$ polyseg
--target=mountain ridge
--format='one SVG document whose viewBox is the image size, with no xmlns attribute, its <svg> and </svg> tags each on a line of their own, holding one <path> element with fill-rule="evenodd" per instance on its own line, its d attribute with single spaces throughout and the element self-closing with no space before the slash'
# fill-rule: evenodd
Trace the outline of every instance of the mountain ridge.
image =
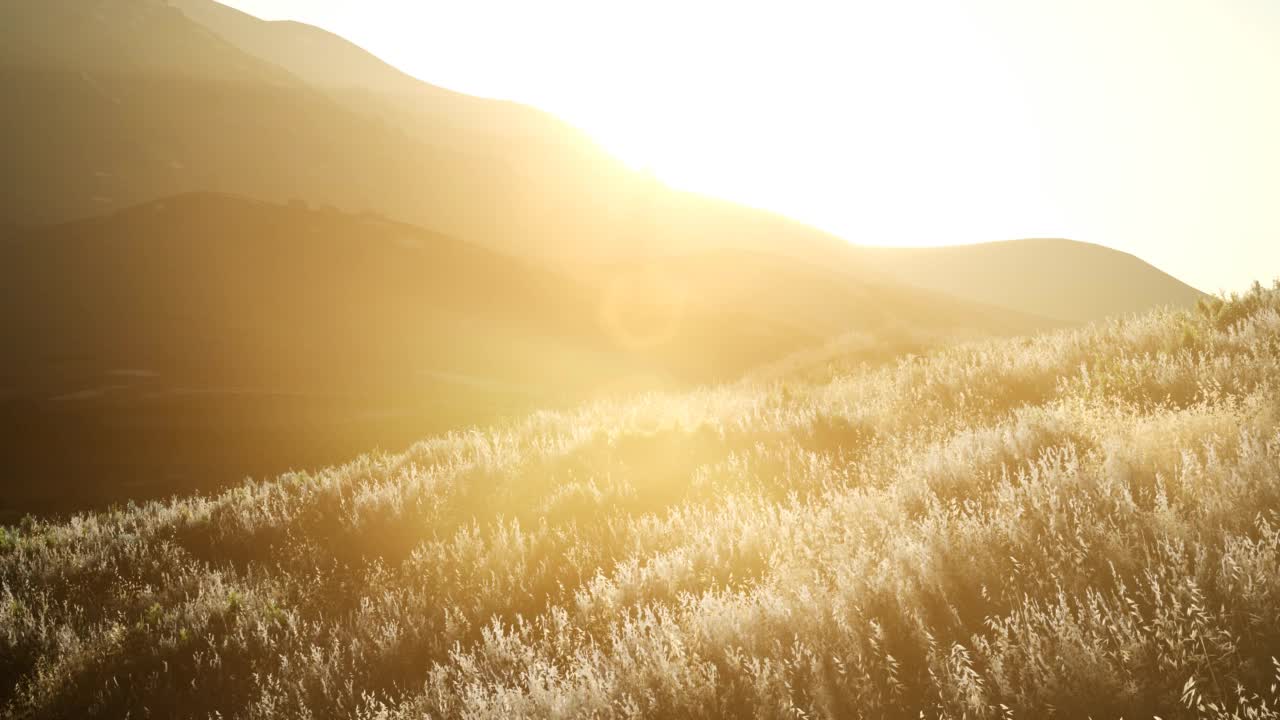
<svg viewBox="0 0 1280 720">
<path fill-rule="evenodd" d="M 890 251 L 865 248 L 781 215 L 667 187 L 650 176 L 629 170 L 571 126 L 537 109 L 448 91 L 410 77 L 341 37 L 300 23 L 271 23 L 207 0 L 125 2 L 141 20 L 162 23 L 171 33 L 144 33 L 101 12 L 102 7 L 64 0 L 16 0 L 3 11 L 25 17 L 28 28 L 68 28 L 61 51 L 79 59 L 102 32 L 152 64 L 163 57 L 167 81 L 125 71 L 92 79 L 95 68 L 0 68 L 0 87 L 24 109 L 0 119 L 5 135 L 16 138 L 14 157 L 0 171 L 9 194 L 0 197 L 0 219 L 33 223 L 84 217 L 186 191 L 223 191 L 278 202 L 296 198 L 349 211 L 367 210 L 563 270 L 592 285 L 591 269 L 613 261 L 632 262 L 724 248 L 765 252 L 844 269 L 863 278 L 874 272 L 892 280 L 1011 310 L 1080 322 L 1169 303 L 1186 305 L 1198 296 L 1176 283 L 1140 280 L 1147 290 L 1073 309 L 1056 306 L 1028 289 L 1020 295 L 991 294 L 992 287 L 1017 285 L 1029 267 L 1039 274 L 1031 286 L 1049 287 L 1062 268 L 1034 257 L 1021 267 L 1005 262 L 1000 276 L 983 275 L 956 253 L 990 255 L 987 250 Z M 324 42 L 325 53 L 299 50 L 299 36 Z M 226 78 L 210 80 L 202 67 L 238 67 Z M 372 89 L 393 89 L 396 98 L 373 101 L 365 97 Z M 1148 277 L 1149 269 L 1130 264 L 1131 282 Z M 345 76 L 334 76 L 326 69 L 336 62 Z M 946 275 L 956 262 L 971 269 Z M 1098 255 L 1101 264 L 1120 257 Z"/>
<path fill-rule="evenodd" d="M 1086 322 L 1116 315 L 1143 312 L 1159 305 L 1192 306 L 1206 294 L 1130 253 L 1100 244 L 1063 238 L 1028 238 L 929 248 L 893 248 L 858 246 L 860 256 L 871 266 L 906 283 L 935 289 L 964 299 L 1017 308 L 1071 322 Z"/>
</svg>

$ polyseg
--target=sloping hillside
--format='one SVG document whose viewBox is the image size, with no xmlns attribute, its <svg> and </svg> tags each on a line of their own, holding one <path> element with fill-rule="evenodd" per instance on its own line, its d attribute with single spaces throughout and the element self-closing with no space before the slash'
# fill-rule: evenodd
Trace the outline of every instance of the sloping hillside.
<svg viewBox="0 0 1280 720">
<path fill-rule="evenodd" d="M 515 103 L 477 97 L 424 83 L 404 73 L 343 38 L 319 28 L 292 21 L 266 21 L 211 0 L 167 0 L 171 6 L 246 53 L 284 69 L 311 86 L 324 91 L 352 106 L 392 121 L 417 138 L 433 142 L 444 135 L 469 149 L 511 156 L 511 160 L 533 160 L 527 156 L 540 148 L 562 154 L 557 163 L 579 170 L 591 170 L 590 165 L 568 163 L 571 157 L 593 155 L 598 171 L 621 171 L 621 164 L 600 151 L 586 135 L 544 111 Z M 557 162 L 556 158 L 545 156 L 544 161 Z M 524 165 L 532 173 L 540 169 Z"/>
<path fill-rule="evenodd" d="M 372 217 L 265 204 L 228 196 L 202 194 L 174 197 L 89 221 L 14 231 L 0 243 L 0 332 L 6 351 L 0 362 L 0 411 L 6 491 L 0 511 L 48 511 L 222 485 L 242 477 L 342 461 L 373 447 L 401 447 L 423 433 L 488 419 L 515 410 L 563 402 L 631 374 L 633 366 L 598 329 L 593 311 L 596 295 L 559 275 L 436 233 Z"/>
<path fill-rule="evenodd" d="M 1065 246 L 990 245 L 968 250 L 853 252 L 843 240 L 777 215 L 670 188 L 626 169 L 578 131 L 535 109 L 451 92 L 412 79 L 337 36 L 297 23 L 268 23 L 207 0 L 116 0 L 108 4 L 70 0 L 15 0 L 1 7 L 0 90 L 19 110 L 0 117 L 10 153 L 0 170 L 0 219 L 27 223 L 90 216 L 187 191 L 220 191 L 280 202 L 295 198 L 352 211 L 369 210 L 540 262 L 581 271 L 604 264 L 728 250 L 782 256 L 848 273 L 873 274 L 1010 310 L 1065 320 L 1090 319 L 1194 299 L 1193 291 L 1126 256 Z"/>
<path fill-rule="evenodd" d="M 464 241 L 373 216 L 269 204 L 225 195 L 193 194 L 152 202 L 103 217 L 59 225 L 10 231 L 0 242 L 0 335 L 8 350 L 0 360 L 0 425 L 5 429 L 0 470 L 10 481 L 0 512 L 50 511 L 227 484 L 241 478 L 340 462 L 373 447 L 400 448 L 425 433 L 489 420 L 504 414 L 624 390 L 664 388 L 735 378 L 750 369 L 851 332 L 867 338 L 868 361 L 962 337 L 1032 331 L 1051 322 L 770 256 L 730 252 L 614 267 L 603 282 L 590 285 Z"/>
<path fill-rule="evenodd" d="M 275 65 L 252 57 L 158 0 L 116 0 L 107 4 L 72 0 L 15 0 L 0 7 L 5 42 L 0 45 L 0 90 L 17 111 L 5 113 L 0 122 L 8 154 L 0 170 L 0 217 L 30 223 L 90 216 L 187 191 L 220 191 L 282 202 L 295 197 L 352 210 L 375 209 L 397 218 L 432 219 L 432 226 L 451 232 L 461 228 L 492 235 L 494 210 L 509 201 L 510 173 L 501 163 L 443 143 L 429 145 L 407 137 L 401 129 L 343 105 Z"/>
<path fill-rule="evenodd" d="M 1086 322 L 1116 315 L 1144 312 L 1159 306 L 1192 307 L 1204 294 L 1132 255 L 1098 245 L 1059 239 L 1029 239 L 979 244 L 929 248 L 858 248 L 865 264 L 901 282 L 963 298 L 1072 322 Z"/>
<path fill-rule="evenodd" d="M 222 194 L 197 193 L 166 198 L 97 218 L 48 226 L 9 229 L 0 248 L 5 270 L 2 321 L 14 351 L 2 361 L 9 373 L 28 373 L 15 387 L 55 387 L 120 368 L 144 368 L 203 384 L 290 391 L 337 383 L 331 369 L 342 366 L 345 389 L 401 391 L 414 373 L 469 374 L 496 382 L 559 386 L 556 377 L 584 378 L 626 370 L 622 354 L 673 380 L 695 382 L 730 378 L 756 365 L 850 332 L 958 337 L 1029 332 L 1054 326 L 1055 322 L 895 284 L 877 275 L 815 265 L 785 257 L 738 251 L 654 256 L 646 262 L 614 264 L 585 273 L 601 279 L 598 285 L 584 286 L 564 275 L 445 235 L 369 215 L 273 204 Z M 595 360 L 571 361 L 567 347 Z M 522 353 L 495 352 L 519 341 Z"/>
<path fill-rule="evenodd" d="M 1276 718 L 1280 625 L 1280 405 L 1280 291 L 1279 287 L 1239 299 L 1039 337 L 965 345 L 816 383 L 794 380 L 636 397 L 425 440 L 402 455 L 373 455 L 339 468 L 246 485 L 231 492 L 6 529 L 0 535 L 0 701 L 14 717 L 44 718 L 143 715 L 423 717 L 1014 717 L 1135 717 Z"/>
<path fill-rule="evenodd" d="M 376 114 L 421 140 L 448 136 L 453 146 L 500 157 L 523 174 L 528 182 L 541 182 L 539 201 L 581 221 L 603 210 L 607 217 L 593 227 L 615 229 L 570 243 L 552 258 L 622 257 L 648 251 L 741 250 L 788 254 L 817 263 L 882 271 L 895 281 L 1010 310 L 1071 322 L 1084 322 L 1168 305 L 1182 307 L 1193 305 L 1202 294 L 1130 255 L 1094 245 L 1050 238 L 954 247 L 918 249 L 867 248 L 850 262 L 820 232 L 791 221 L 694 195 L 648 188 L 579 132 L 535 109 L 467 96 L 417 81 L 332 33 L 295 22 L 266 22 L 210 0 L 169 0 L 188 15 L 252 55 L 277 64 L 350 105 Z M 652 236 L 637 241 L 627 224 L 636 221 L 650 224 Z M 504 246 L 517 253 L 529 251 L 518 244 Z"/>
<path fill-rule="evenodd" d="M 1 288 L 5 337 L 14 341 L 5 363 L 28 359 L 34 369 L 71 378 L 118 368 L 144 368 L 202 385 L 290 391 L 315 389 L 404 391 L 407 379 L 424 372 L 467 373 L 498 382 L 549 383 L 553 369 L 537 346 L 601 350 L 604 346 L 589 311 L 595 297 L 558 274 L 453 238 L 375 217 L 269 204 L 226 195 L 194 194 L 165 199 L 94 219 L 21 231 L 0 247 L 7 280 Z M 496 356 L 496 349 L 522 343 L 520 359 Z"/>
<path fill-rule="evenodd" d="M 0 218 L 36 223 L 88 216 L 187 191 L 229 192 L 280 202 L 296 197 L 350 211 L 370 210 L 528 257 L 557 261 L 636 254 L 624 241 L 638 189 L 651 187 L 646 178 L 628 172 L 570 128 L 533 109 L 448 92 L 408 79 L 339 39 L 304 26 L 268 24 L 246 16 L 215 26 L 237 41 L 266 55 L 260 58 L 161 0 L 118 0 L 107 4 L 74 0 L 16 0 L 0 9 L 7 40 L 0 48 L 0 89 L 22 112 L 5 114 L 2 128 L 14 155 L 0 170 L 10 192 L 0 198 Z M 655 239 L 670 248 L 723 244 L 732 236 L 705 232 L 681 218 L 682 225 Z M 356 75 L 328 78 L 336 57 Z M 775 249 L 804 254 L 805 246 L 766 239 Z M 343 84 L 367 78 L 368 86 L 353 89 Z M 387 84 L 406 89 L 388 96 Z M 199 17 L 221 17 L 223 9 Z"/>
</svg>

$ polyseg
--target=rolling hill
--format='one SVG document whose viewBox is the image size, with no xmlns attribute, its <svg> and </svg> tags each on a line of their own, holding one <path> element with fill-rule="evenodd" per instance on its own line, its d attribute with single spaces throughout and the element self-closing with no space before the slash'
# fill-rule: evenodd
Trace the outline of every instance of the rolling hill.
<svg viewBox="0 0 1280 720">
<path fill-rule="evenodd" d="M 350 106 L 379 116 L 421 140 L 433 143 L 443 136 L 465 150 L 496 155 L 532 173 L 553 171 L 556 165 L 569 170 L 621 172 L 622 164 L 605 154 L 585 134 L 546 112 L 525 105 L 473 96 L 424 83 L 404 73 L 343 38 L 319 28 L 292 21 L 266 21 L 211 0 L 168 0 L 168 4 L 247 54 L 276 66 Z M 576 154 L 577 163 L 566 162 Z"/>
<path fill-rule="evenodd" d="M 331 46 L 356 69 L 373 64 L 411 90 L 367 102 L 338 79 L 315 86 L 275 62 L 255 56 L 161 0 L 118 0 L 109 4 L 72 0 L 16 0 L 0 9 L 7 40 L 0 47 L 0 89 L 22 112 L 7 114 L 0 129 L 14 141 L 1 178 L 11 191 L 0 199 L 0 217 L 13 222 L 37 223 L 86 217 L 187 191 L 229 192 L 277 202 L 297 198 L 350 211 L 369 210 L 546 263 L 643 255 L 629 240 L 638 200 L 654 189 L 648 177 L 620 170 L 618 162 L 585 141 L 580 134 L 540 112 L 508 103 L 471 98 L 407 80 L 336 38 L 302 26 L 251 22 L 236 32 L 217 26 L 249 47 L 317 48 L 292 37 L 321 38 L 324 52 L 299 56 L 290 68 L 328 67 Z M 757 214 L 730 205 L 657 188 L 672 211 L 647 249 L 660 251 L 732 244 L 804 256 L 810 246 L 840 247 L 841 242 L 795 225 L 786 242 L 755 229 Z M 377 73 L 359 73 L 375 89 L 387 85 Z M 269 32 L 265 43 L 248 30 Z"/>
<path fill-rule="evenodd" d="M 427 86 L 334 34 L 296 23 L 268 23 L 207 0 L 6 0 L 0 4 L 0 137 L 0 718 L 692 718 L 1280 718 L 1280 286 L 1210 298 L 1130 255 L 1090 244 L 1047 238 L 917 250 L 859 246 L 778 215 L 667 187 L 622 166 L 577 130 L 538 110 Z"/>
<path fill-rule="evenodd" d="M 0 8 L 6 41 L 0 48 L 0 90 L 23 110 L 0 119 L 12 155 L 0 170 L 9 192 L 0 198 L 0 219 L 27 223 L 85 217 L 186 191 L 220 191 L 279 202 L 297 198 L 350 211 L 368 210 L 572 272 L 588 285 L 605 281 L 592 272 L 615 263 L 730 251 L 783 256 L 857 275 L 884 274 L 890 283 L 905 283 L 1029 314 L 1076 322 L 1194 300 L 1197 294 L 1120 253 L 1043 241 L 927 251 L 851 250 L 849 242 L 777 215 L 666 187 L 621 165 L 579 131 L 535 108 L 465 95 L 417 81 L 336 35 L 300 23 L 263 21 L 209 0 L 120 0 L 110 3 L 16 0 Z"/>
<path fill-rule="evenodd" d="M 407 77 L 339 37 L 296 23 L 267 23 L 206 0 L 14 0 L 0 6 L 0 89 L 16 111 L 0 114 L 7 160 L 0 165 L 0 220 L 6 228 L 0 276 L 6 356 L 0 365 L 10 476 L 24 480 L 7 509 L 88 505 L 336 462 L 374 446 L 400 447 L 423 433 L 594 394 L 722 381 L 853 336 L 870 362 L 963 337 L 1029 332 L 1191 298 L 1176 282 L 1147 282 L 1157 272 L 1127 256 L 1092 250 L 1070 265 L 1047 251 L 996 262 L 985 249 L 965 260 L 906 251 L 870 251 L 778 215 L 670 188 L 624 168 L 575 130 L 538 110 L 443 90 Z M 1074 309 L 1046 302 L 1022 281 L 1049 273 L 1083 299 Z M 1122 292 L 1092 292 L 1089 283 L 1118 276 L 1137 280 Z"/>
<path fill-rule="evenodd" d="M 423 144 L 374 117 L 350 109 L 277 66 L 248 55 L 173 8 L 155 0 L 121 0 L 99 3 L 76 0 L 17 0 L 0 6 L 0 89 L 17 110 L 0 118 L 8 155 L 0 170 L 5 193 L 0 198 L 0 215 L 13 222 L 42 223 L 91 216 L 188 191 L 228 192 L 281 202 L 294 198 L 355 210 L 376 209 L 397 218 L 432 219 L 430 225 L 448 232 L 464 227 L 473 235 L 492 234 L 494 210 L 506 203 L 509 173 L 499 161 L 471 155 L 447 143 Z"/>
<path fill-rule="evenodd" d="M 0 238 L 0 334 L 9 350 L 0 361 L 0 411 L 6 431 L 3 475 L 14 479 L 0 511 L 88 507 L 113 499 L 147 496 L 341 461 L 371 447 L 401 447 L 426 432 L 488 421 L 503 415 L 628 390 L 671 388 L 725 380 L 852 332 L 869 339 L 865 359 L 873 361 L 960 337 L 1031 332 L 1054 322 L 782 257 L 736 252 L 670 256 L 594 270 L 594 285 L 459 239 L 370 215 L 268 203 L 229 195 L 198 193 L 171 197 L 84 221 L 10 230 Z"/>
<path fill-rule="evenodd" d="M 981 244 L 928 248 L 858 248 L 864 264 L 899 281 L 978 302 L 1012 308 L 1069 322 L 1087 322 L 1115 315 L 1144 312 L 1156 306 L 1190 307 L 1205 295 L 1134 256 L 1099 245 L 1060 239 L 1026 239 Z"/>
<path fill-rule="evenodd" d="M 595 297 L 562 276 L 451 238 L 378 218 L 268 204 L 229 196 L 198 194 L 169 198 L 86 221 L 13 231 L 0 242 L 0 334 L 8 350 L 0 361 L 0 403 L 5 431 L 3 474 L 9 484 L 2 510 L 94 505 L 109 500 L 217 485 L 236 478 L 341 460 L 372 446 L 401 446 L 423 432 L 488 419 L 516 408 L 555 404 L 627 373 L 629 365 L 608 344 L 588 311 Z"/>
<path fill-rule="evenodd" d="M 690 249 L 741 250 L 793 255 L 811 262 L 883 273 L 894 281 L 1012 310 L 1070 322 L 1085 322 L 1165 305 L 1183 307 L 1193 305 L 1202 294 L 1131 256 L 1100 246 L 1063 240 L 1031 239 L 971 246 L 916 249 L 863 247 L 850 258 L 843 257 L 844 243 L 788 219 L 688 193 L 673 192 L 630 174 L 578 131 L 532 108 L 454 93 L 414 79 L 345 40 L 323 30 L 294 22 L 266 22 L 209 0 L 170 0 L 171 4 L 250 55 L 274 63 L 353 107 L 365 108 L 423 141 L 449 136 L 452 146 L 502 158 L 541 185 L 540 192 L 555 191 L 556 202 L 539 202 L 579 221 L 604 208 L 606 215 L 593 226 L 614 229 L 571 245 L 570 258 L 685 252 Z M 648 236 L 636 237 L 631 225 L 647 222 Z M 504 243 L 511 252 L 526 254 L 529 249 Z"/>
</svg>

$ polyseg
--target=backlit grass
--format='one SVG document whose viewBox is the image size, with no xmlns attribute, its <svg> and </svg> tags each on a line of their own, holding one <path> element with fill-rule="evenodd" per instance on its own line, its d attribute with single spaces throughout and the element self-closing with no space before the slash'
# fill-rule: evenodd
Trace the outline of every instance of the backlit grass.
<svg viewBox="0 0 1280 720">
<path fill-rule="evenodd" d="M 1245 297 L 1043 336 L 960 345 L 872 368 L 825 357 L 822 364 L 685 394 L 656 394 L 531 416 L 507 426 L 427 439 L 400 456 L 371 456 L 321 473 L 248 484 L 221 495 L 129 507 L 61 522 L 29 521 L 0 533 L 0 705 L 13 717 L 617 717 L 1272 718 L 1280 716 L 1280 392 L 1280 289 L 1257 288 Z"/>
</svg>

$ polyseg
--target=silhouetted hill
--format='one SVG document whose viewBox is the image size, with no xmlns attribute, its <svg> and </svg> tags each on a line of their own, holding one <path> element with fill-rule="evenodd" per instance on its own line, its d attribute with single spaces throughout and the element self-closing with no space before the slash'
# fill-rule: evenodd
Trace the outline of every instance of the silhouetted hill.
<svg viewBox="0 0 1280 720">
<path fill-rule="evenodd" d="M 184 11 L 156 0 L 121 0 L 103 5 L 69 0 L 15 0 L 0 10 L 10 41 L 0 48 L 0 89 L 18 110 L 0 120 L 14 156 L 0 170 L 0 181 L 13 190 L 0 199 L 0 219 L 43 223 L 84 217 L 186 191 L 220 191 L 280 202 L 296 197 L 350 211 L 371 210 L 515 254 L 554 263 L 574 263 L 731 247 L 809 259 L 838 257 L 847 250 L 843 241 L 777 216 L 666 188 L 644 175 L 630 172 L 575 130 L 541 112 L 509 103 L 473 98 L 414 81 L 331 34 L 294 23 L 266 23 L 219 6 L 183 0 Z M 185 12 L 216 25 L 218 32 L 194 21 Z"/>
<path fill-rule="evenodd" d="M 1030 331 L 1054 323 L 781 256 L 727 250 L 615 264 L 581 273 L 590 283 L 447 236 L 373 216 L 204 193 L 167 198 L 100 217 L 50 226 L 11 229 L 0 243 L 0 335 L 9 351 L 0 360 L 0 419 L 6 429 L 3 475 L 16 479 L 1 509 L 94 505 L 111 498 L 147 496 L 342 460 L 374 446 L 399 447 L 425 432 L 489 421 L 502 414 L 628 389 L 672 388 L 730 378 L 853 332 L 871 339 L 866 359 L 875 360 L 950 338 Z"/>
<path fill-rule="evenodd" d="M 392 121 L 417 138 L 434 141 L 443 134 L 467 145 L 469 150 L 506 154 L 526 152 L 541 146 L 563 152 L 576 150 L 597 155 L 602 164 L 620 170 L 621 164 L 603 154 L 587 135 L 542 110 L 512 102 L 482 98 L 431 85 L 404 73 L 342 37 L 316 27 L 293 21 L 265 21 L 212 0 L 168 0 L 169 4 L 246 53 L 284 69 L 306 83 L 354 106 Z"/>
<path fill-rule="evenodd" d="M 15 350 L 0 361 L 8 376 L 22 376 L 9 387 L 65 392 L 68 386 L 120 369 L 140 369 L 192 384 L 278 392 L 402 392 L 413 376 L 466 376 L 532 387 L 586 386 L 583 370 L 609 378 L 633 369 L 681 383 L 720 379 L 846 333 L 991 334 L 1024 332 L 1052 326 L 1055 322 L 884 281 L 881 277 L 772 255 L 732 250 L 663 256 L 636 263 L 616 263 L 578 274 L 597 278 L 593 285 L 471 243 L 373 215 L 273 204 L 217 193 L 180 195 L 78 222 L 10 230 L 0 248 L 6 282 L 0 288 L 5 336 Z"/>
<path fill-rule="evenodd" d="M 646 175 L 629 171 L 574 128 L 536 109 L 445 90 L 416 80 L 336 35 L 300 23 L 263 21 L 209 0 L 117 0 L 109 4 L 70 0 L 15 0 L 0 8 L 5 43 L 0 48 L 0 89 L 16 109 L 0 119 L 12 151 L 0 174 L 8 192 L 0 198 L 0 219 L 39 222 L 88 216 L 185 191 L 218 191 L 282 202 L 295 197 L 351 211 L 370 210 L 523 257 L 572 269 L 585 283 L 600 283 L 589 271 L 611 261 L 637 262 L 723 250 L 783 256 L 866 277 L 882 272 L 892 279 L 1021 312 L 1071 321 L 1184 303 L 1195 292 L 1123 254 L 1052 245 L 986 245 L 964 250 L 855 252 L 845 241 L 786 218 L 720 200 L 669 189 Z"/>
<path fill-rule="evenodd" d="M 502 345 L 522 336 L 558 346 L 601 344 L 585 308 L 591 301 L 586 292 L 559 275 L 450 237 L 374 217 L 280 206 L 223 195 L 192 194 L 138 206 L 101 218 L 27 230 L 3 244 L 6 335 L 18 341 L 6 364 L 25 354 L 48 371 L 54 358 L 94 358 L 90 373 L 138 366 L 198 383 L 288 391 L 316 388 L 404 391 L 406 378 L 421 372 L 467 373 L 507 381 L 541 381 L 531 354 L 517 363 L 492 356 L 494 348 L 481 348 L 488 334 L 500 333 Z M 337 366 L 347 371 L 337 384 L 330 371 Z"/>
<path fill-rule="evenodd" d="M 1061 239 L 1028 239 L 936 248 L 858 248 L 868 266 L 902 282 L 972 300 L 1072 322 L 1085 322 L 1122 314 L 1141 312 L 1160 306 L 1190 307 L 1204 294 L 1130 254 L 1098 245 Z"/>
<path fill-rule="evenodd" d="M 582 133 L 536 109 L 456 93 L 418 81 L 333 33 L 296 22 L 266 22 L 210 0 L 169 0 L 186 14 L 252 55 L 275 64 L 354 107 L 360 107 L 422 139 L 449 137 L 454 147 L 503 159 L 530 179 L 542 178 L 542 203 L 554 193 L 560 211 L 584 219 L 605 208 L 624 208 L 595 227 L 623 227 L 587 242 L 597 247 L 574 246 L 568 257 L 629 255 L 607 246 L 621 244 L 632 252 L 685 252 L 701 248 L 749 249 L 793 256 L 854 271 L 832 247 L 844 243 L 788 219 L 700 196 L 649 187 L 608 158 Z M 1084 321 L 1166 305 L 1184 306 L 1197 300 L 1199 293 L 1133 257 L 1093 245 L 1053 240 L 1034 240 L 1009 243 L 989 243 L 965 249 L 874 251 L 872 267 L 899 281 L 1020 312 L 1070 321 Z M 650 223 L 644 238 L 626 226 L 632 222 Z M 528 252 L 514 244 L 514 252 Z"/>
<path fill-rule="evenodd" d="M 15 0 L 0 8 L 5 43 L 0 44 L 0 88 L 11 110 L 0 121 L 10 154 L 0 169 L 0 181 L 8 191 L 0 199 L 0 217 L 23 222 L 57 221 L 93 215 L 186 191 L 222 191 L 278 201 L 298 197 L 351 210 L 376 209 L 396 218 L 431 219 L 431 226 L 450 231 L 488 227 L 487 235 L 499 224 L 494 211 L 507 205 L 510 171 L 494 160 L 470 155 L 448 143 L 429 145 L 412 139 L 398 128 L 348 107 L 275 65 L 248 55 L 175 9 L 155 0 L 117 0 L 108 4 L 65 0 Z"/>
<path fill-rule="evenodd" d="M 13 231 L 0 244 L 0 333 L 7 351 L 0 360 L 0 419 L 3 425 L 7 507 L 27 500 L 81 505 L 195 487 L 213 487 L 236 478 L 337 461 L 374 446 L 398 447 L 425 431 L 484 421 L 513 409 L 561 403 L 628 374 L 631 367 L 597 327 L 594 294 L 561 276 L 452 238 L 377 218 L 273 205 L 226 196 L 202 194 L 177 197 L 70 224 Z"/>
</svg>

